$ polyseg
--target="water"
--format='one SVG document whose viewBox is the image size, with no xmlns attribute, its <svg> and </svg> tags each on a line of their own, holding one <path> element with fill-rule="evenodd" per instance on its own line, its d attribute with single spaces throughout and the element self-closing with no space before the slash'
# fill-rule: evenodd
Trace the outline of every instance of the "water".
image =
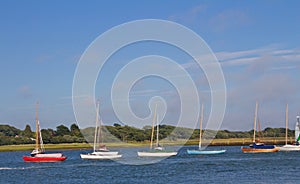
<svg viewBox="0 0 300 184">
<path fill-rule="evenodd" d="M 1 183 L 76 183 L 165 183 L 246 183 L 299 183 L 300 152 L 285 152 L 271 153 L 245 154 L 241 152 L 240 147 L 215 147 L 212 149 L 218 149 L 227 148 L 226 154 L 201 156 L 193 155 L 187 155 L 186 150 L 192 147 L 183 147 L 180 151 L 178 156 L 165 159 L 158 163 L 145 165 L 126 165 L 116 162 L 108 160 L 104 161 L 81 160 L 79 154 L 85 152 L 80 150 L 72 151 L 62 151 L 68 158 L 65 162 L 51 163 L 25 163 L 22 159 L 22 155 L 28 155 L 29 151 L 23 152 L 0 152 L 0 173 Z M 124 150 L 129 148 L 123 148 Z"/>
</svg>

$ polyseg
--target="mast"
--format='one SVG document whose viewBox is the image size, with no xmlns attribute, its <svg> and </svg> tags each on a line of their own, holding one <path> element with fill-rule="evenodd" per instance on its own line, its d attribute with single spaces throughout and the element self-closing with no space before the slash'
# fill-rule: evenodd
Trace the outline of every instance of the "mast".
<svg viewBox="0 0 300 184">
<path fill-rule="evenodd" d="M 103 142 L 102 129 L 101 130 L 102 124 L 103 123 L 101 118 L 99 118 L 98 122 L 99 120 L 99 125 L 98 130 L 99 128 L 98 135 L 98 141 L 100 148 L 101 146 L 101 145 Z"/>
<path fill-rule="evenodd" d="M 159 120 L 158 115 L 157 113 L 157 129 L 156 142 L 156 147 L 159 147 L 159 123 L 158 118 Z"/>
<path fill-rule="evenodd" d="M 94 139 L 94 143 L 93 148 L 95 152 L 96 149 L 97 136 L 98 124 L 99 116 L 98 118 L 99 108 L 99 101 L 97 101 L 96 114 L 95 129 Z"/>
<path fill-rule="evenodd" d="M 156 119 L 156 115 L 157 105 L 156 103 L 155 108 L 154 115 L 152 123 L 152 127 L 151 138 L 150 144 L 150 148 L 151 150 L 153 146 L 153 142 L 154 130 L 154 124 Z"/>
<path fill-rule="evenodd" d="M 40 135 L 38 117 L 38 112 L 39 102 L 37 102 L 36 105 L 36 141 L 35 150 L 39 150 L 40 148 Z"/>
<path fill-rule="evenodd" d="M 288 134 L 288 104 L 286 104 L 286 113 L 285 117 L 286 117 L 285 121 L 286 125 L 286 136 L 285 139 L 286 137 L 285 143 L 287 146 Z"/>
<path fill-rule="evenodd" d="M 258 108 L 258 103 L 256 100 L 256 107 L 255 111 L 254 124 L 254 131 L 253 138 L 253 142 L 255 142 L 255 138 L 256 128 L 257 114 Z"/>
<path fill-rule="evenodd" d="M 258 127 L 258 138 L 259 136 L 258 141 L 259 143 L 261 139 L 261 128 L 260 119 L 258 118 L 257 117 L 258 121 L 257 119 Z"/>
<path fill-rule="evenodd" d="M 201 115 L 200 120 L 200 125 L 199 132 L 200 130 L 199 137 L 199 149 L 201 149 L 202 139 L 202 130 L 203 116 L 204 106 L 202 103 L 201 108 L 201 113 L 200 117 Z"/>
</svg>

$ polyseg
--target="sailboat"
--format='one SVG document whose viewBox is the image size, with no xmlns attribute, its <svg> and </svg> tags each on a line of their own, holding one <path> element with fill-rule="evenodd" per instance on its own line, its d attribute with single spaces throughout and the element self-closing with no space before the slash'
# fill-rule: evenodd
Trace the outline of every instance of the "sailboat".
<svg viewBox="0 0 300 184">
<path fill-rule="evenodd" d="M 295 138 L 297 139 L 295 144 L 291 145 L 292 144 L 287 144 L 288 140 L 288 103 L 286 106 L 286 130 L 285 141 L 285 145 L 281 147 L 279 147 L 280 151 L 300 151 L 300 146 L 298 142 L 298 138 L 296 136 Z M 297 118 L 297 123 L 299 123 L 299 118 Z"/>
<path fill-rule="evenodd" d="M 295 127 L 295 141 L 298 145 L 299 144 L 300 138 L 300 116 L 297 116 L 296 119 L 297 119 Z"/>
<path fill-rule="evenodd" d="M 225 153 L 227 151 L 225 150 L 203 150 L 202 147 L 202 128 L 203 118 L 203 114 L 204 108 L 203 110 L 203 105 L 202 103 L 201 110 L 200 125 L 199 142 L 199 146 L 198 150 L 187 150 L 187 153 L 193 155 L 209 155 Z"/>
<path fill-rule="evenodd" d="M 101 123 L 102 121 L 100 119 L 100 124 L 98 127 L 99 117 L 99 103 L 98 101 L 97 106 L 96 118 L 95 129 L 94 138 L 93 151 L 92 153 L 84 154 L 80 154 L 80 157 L 83 159 L 115 159 L 123 157 L 121 156 L 123 155 L 119 155 L 117 151 L 111 151 L 105 146 L 107 145 L 100 144 L 101 140 Z"/>
<path fill-rule="evenodd" d="M 36 140 L 35 149 L 31 152 L 31 156 L 23 156 L 23 160 L 26 162 L 55 162 L 67 160 L 65 159 L 68 158 L 61 153 L 45 153 L 45 149 L 43 143 L 42 135 L 40 130 L 40 126 L 38 116 L 38 102 L 36 105 L 36 137 L 35 142 Z"/>
<path fill-rule="evenodd" d="M 167 150 L 159 144 L 159 124 L 158 117 L 156 112 L 157 108 L 157 104 L 155 107 L 155 109 L 154 116 L 152 124 L 151 138 L 150 145 L 150 150 L 148 151 L 141 151 L 137 152 L 138 156 L 143 157 L 163 157 L 176 156 L 177 154 L 177 152 L 173 151 L 169 151 Z M 156 129 L 157 127 L 156 133 L 157 131 L 156 138 L 156 145 L 153 149 L 153 144 L 154 130 L 154 126 L 156 120 Z"/>
<path fill-rule="evenodd" d="M 250 147 L 243 147 L 241 148 L 242 152 L 247 153 L 254 153 L 271 152 L 275 152 L 279 151 L 279 148 L 273 145 L 265 145 L 265 144 L 260 142 L 256 142 L 255 138 L 256 126 L 257 117 L 258 109 L 258 102 L 256 102 L 255 116 L 254 119 L 254 130 L 253 139 L 253 143 L 248 146 Z"/>
</svg>

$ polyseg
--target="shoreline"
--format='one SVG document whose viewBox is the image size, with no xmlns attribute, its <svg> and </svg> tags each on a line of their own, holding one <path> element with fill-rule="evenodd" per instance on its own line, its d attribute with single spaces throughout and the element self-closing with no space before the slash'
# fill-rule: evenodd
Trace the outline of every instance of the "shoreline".
<svg viewBox="0 0 300 184">
<path fill-rule="evenodd" d="M 202 140 L 202 145 L 217 146 L 246 146 L 252 143 L 252 138 L 231 138 L 229 139 L 213 139 L 209 144 L 209 140 Z M 62 144 L 45 144 L 45 149 L 49 151 L 54 150 L 77 150 L 92 149 L 92 145 L 88 143 L 64 143 Z M 32 150 L 35 146 L 34 144 L 23 144 L 21 145 L 6 145 L 0 146 L 0 152 L 23 151 L 28 151 Z M 144 142 L 130 142 L 126 143 L 122 142 L 114 143 L 106 143 L 107 146 L 112 148 L 121 147 L 119 148 L 130 147 L 145 147 L 149 146 L 149 140 Z M 198 139 L 193 139 L 186 142 L 182 140 L 173 141 L 169 141 L 163 140 L 159 142 L 165 146 L 173 146 L 180 145 L 193 146 L 198 145 Z M 266 144 L 279 145 L 285 145 L 285 137 L 280 137 L 274 138 L 265 138 L 260 141 Z M 292 144 L 293 139 L 289 139 L 287 144 Z"/>
</svg>

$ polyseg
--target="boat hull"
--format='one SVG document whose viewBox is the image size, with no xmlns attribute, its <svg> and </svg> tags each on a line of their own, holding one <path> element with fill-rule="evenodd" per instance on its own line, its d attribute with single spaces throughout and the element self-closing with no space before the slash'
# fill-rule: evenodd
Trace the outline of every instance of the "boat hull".
<svg viewBox="0 0 300 184">
<path fill-rule="evenodd" d="M 63 161 L 67 159 L 68 158 L 64 156 L 62 157 L 37 157 L 27 156 L 23 156 L 23 160 L 26 162 L 58 162 Z"/>
<path fill-rule="evenodd" d="M 137 152 L 138 156 L 141 157 L 165 157 L 176 156 L 177 154 L 177 152 L 162 152 L 156 151 L 158 152 Z"/>
<path fill-rule="evenodd" d="M 187 153 L 193 155 L 210 155 L 217 154 L 221 154 L 226 152 L 226 150 L 187 150 Z"/>
<path fill-rule="evenodd" d="M 277 147 L 272 148 L 268 149 L 258 148 L 254 148 L 242 147 L 241 149 L 243 153 L 263 153 L 274 152 L 278 152 L 279 150 L 279 148 Z"/>
<path fill-rule="evenodd" d="M 300 151 L 300 145 L 283 145 L 285 146 L 279 147 L 279 151 Z"/>
<path fill-rule="evenodd" d="M 89 154 L 92 155 L 101 155 L 105 156 L 110 155 L 118 155 L 118 152 L 116 151 L 108 151 L 102 152 L 96 151 Z"/>
<path fill-rule="evenodd" d="M 82 159 L 91 160 L 104 160 L 121 158 L 123 156 L 121 155 L 115 154 L 111 155 L 105 154 L 107 155 L 95 154 L 80 154 L 80 156 Z"/>
</svg>

